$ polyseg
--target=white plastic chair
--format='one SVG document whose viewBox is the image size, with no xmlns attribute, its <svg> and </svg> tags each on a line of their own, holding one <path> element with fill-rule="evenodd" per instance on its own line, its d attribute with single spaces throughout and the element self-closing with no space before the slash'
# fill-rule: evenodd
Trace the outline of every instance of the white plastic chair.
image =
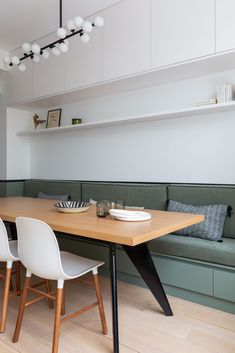
<svg viewBox="0 0 235 353">
<path fill-rule="evenodd" d="M 0 331 L 1 333 L 5 332 L 6 322 L 8 303 L 11 281 L 11 277 L 14 273 L 16 276 L 16 291 L 11 293 L 11 295 L 20 294 L 20 264 L 18 256 L 17 245 L 17 241 L 15 240 L 9 241 L 7 231 L 2 219 L 0 219 L 0 262 L 6 262 L 6 274 L 4 275 L 1 274 L 0 277 L 1 279 L 5 280 L 4 288 L 3 292 L 2 309 L 1 316 Z M 14 261 L 16 263 L 16 267 L 15 271 L 12 271 Z"/>
<path fill-rule="evenodd" d="M 101 321 L 103 334 L 107 334 L 107 328 L 102 298 L 100 288 L 97 268 L 104 263 L 85 258 L 63 251 L 60 252 L 57 240 L 53 231 L 47 224 L 39 220 L 22 217 L 17 217 L 16 222 L 18 238 L 18 247 L 19 257 L 22 263 L 27 268 L 26 277 L 16 324 L 13 342 L 17 342 L 19 337 L 20 331 L 25 305 L 29 305 L 36 300 L 26 303 L 27 291 L 30 290 L 37 292 L 42 296 L 42 293 L 30 287 L 30 279 L 32 274 L 50 280 L 57 280 L 57 286 L 56 297 L 47 294 L 46 296 L 56 300 L 56 308 L 54 326 L 53 342 L 52 353 L 58 353 L 58 348 L 60 325 L 61 323 L 82 313 L 98 305 Z M 64 281 L 76 278 L 82 276 L 92 270 L 97 298 L 97 302 L 85 307 L 80 310 L 61 319 L 61 312 L 63 309 L 63 295 Z"/>
</svg>

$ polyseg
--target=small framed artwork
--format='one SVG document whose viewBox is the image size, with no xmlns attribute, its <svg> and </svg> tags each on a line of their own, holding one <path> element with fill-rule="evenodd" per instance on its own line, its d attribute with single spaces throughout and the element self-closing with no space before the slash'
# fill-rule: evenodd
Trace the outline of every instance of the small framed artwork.
<svg viewBox="0 0 235 353">
<path fill-rule="evenodd" d="M 51 128 L 58 127 L 60 126 L 61 112 L 63 110 L 59 109 L 55 109 L 57 110 L 52 110 L 48 111 L 47 120 L 46 128 Z"/>
</svg>

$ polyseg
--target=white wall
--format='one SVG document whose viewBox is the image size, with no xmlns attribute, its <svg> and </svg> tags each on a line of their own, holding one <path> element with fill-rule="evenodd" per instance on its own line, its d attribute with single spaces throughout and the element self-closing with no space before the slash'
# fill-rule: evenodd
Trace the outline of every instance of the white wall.
<svg viewBox="0 0 235 353">
<path fill-rule="evenodd" d="M 160 121 L 94 129 L 60 134 L 33 137 L 31 143 L 30 178 L 61 179 L 104 180 L 134 181 L 173 182 L 230 183 L 235 183 L 235 161 L 234 157 L 235 145 L 235 124 L 234 113 L 230 112 Z M 122 117 L 192 106 L 198 101 L 204 100 L 214 95 L 217 83 L 227 79 L 235 83 L 235 70 L 205 77 L 175 82 L 170 84 L 151 87 L 83 101 L 63 106 L 62 125 L 70 124 L 73 117 L 82 117 L 84 122 Z M 42 119 L 46 117 L 46 111 L 37 111 Z"/>
<path fill-rule="evenodd" d="M 24 138 L 16 136 L 18 132 L 29 129 L 32 123 L 32 113 L 30 112 L 21 111 L 11 108 L 7 108 L 7 129 L 6 150 L 7 160 L 6 177 L 8 180 L 15 179 L 25 179 L 29 178 L 30 174 L 30 141 L 28 138 Z"/>
<path fill-rule="evenodd" d="M 6 82 L 6 73 L 0 70 L 0 180 L 5 180 L 6 178 L 6 98 L 5 94 Z"/>
</svg>

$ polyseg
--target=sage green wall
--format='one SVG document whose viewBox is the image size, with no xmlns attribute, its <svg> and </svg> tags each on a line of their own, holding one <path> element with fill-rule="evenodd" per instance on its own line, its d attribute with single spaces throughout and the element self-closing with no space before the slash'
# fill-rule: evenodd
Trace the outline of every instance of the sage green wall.
<svg viewBox="0 0 235 353">
<path fill-rule="evenodd" d="M 15 196 L 23 196 L 24 181 L 0 181 L 0 197 Z"/>
</svg>

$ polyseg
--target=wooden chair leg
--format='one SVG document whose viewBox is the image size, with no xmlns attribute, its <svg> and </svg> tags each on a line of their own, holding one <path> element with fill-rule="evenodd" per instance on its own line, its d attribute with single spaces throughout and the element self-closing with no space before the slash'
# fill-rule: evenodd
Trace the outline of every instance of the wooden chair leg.
<svg viewBox="0 0 235 353">
<path fill-rule="evenodd" d="M 23 317 L 25 306 L 26 301 L 27 297 L 27 293 L 30 282 L 31 277 L 28 277 L 26 276 L 24 284 L 24 287 L 22 292 L 20 305 L 18 313 L 17 321 L 16 323 L 15 330 L 13 338 L 13 342 L 15 343 L 18 341 L 21 327 Z"/>
<path fill-rule="evenodd" d="M 47 293 L 50 293 L 51 291 L 51 284 L 49 280 L 45 280 L 45 282 Z M 54 308 L 54 304 L 52 299 L 48 299 L 48 304 L 50 309 L 53 309 Z"/>
<path fill-rule="evenodd" d="M 102 331 L 104 335 L 107 335 L 108 332 L 107 327 L 106 319 L 104 309 L 102 297 L 99 280 L 98 274 L 93 274 L 94 282 L 94 284 L 96 292 L 97 299 L 99 311 L 102 327 Z"/>
<path fill-rule="evenodd" d="M 63 291 L 62 306 L 61 311 L 61 315 L 65 315 L 65 288 L 64 286 Z"/>
<path fill-rule="evenodd" d="M 63 296 L 63 288 L 57 288 L 57 298 L 56 305 L 55 318 L 54 325 L 53 342 L 52 353 L 56 353 L 58 352 L 59 336 L 61 319 L 61 315 Z"/>
<path fill-rule="evenodd" d="M 4 289 L 3 293 L 2 310 L 1 316 L 0 331 L 1 333 L 5 332 L 6 321 L 8 302 L 9 294 L 11 275 L 11 268 L 6 268 L 6 273 Z"/>
<path fill-rule="evenodd" d="M 16 265 L 16 276 L 15 281 L 16 289 L 17 293 L 18 291 L 17 296 L 21 295 L 20 294 L 21 287 L 20 280 L 20 263 L 21 262 L 17 261 L 15 267 Z"/>
</svg>

